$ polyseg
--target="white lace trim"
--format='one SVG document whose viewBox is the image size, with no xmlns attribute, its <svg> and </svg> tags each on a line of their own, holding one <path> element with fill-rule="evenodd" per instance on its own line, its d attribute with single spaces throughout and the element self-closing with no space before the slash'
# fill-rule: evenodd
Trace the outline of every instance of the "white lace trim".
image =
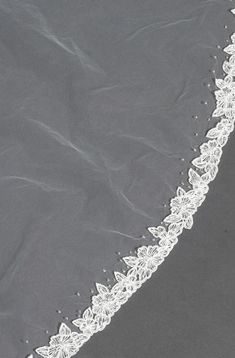
<svg viewBox="0 0 235 358">
<path fill-rule="evenodd" d="M 212 116 L 221 118 L 214 128 L 210 129 L 205 136 L 209 139 L 200 146 L 200 155 L 196 158 L 192 160 L 192 167 L 188 171 L 188 181 L 191 187 L 188 191 L 180 187 L 177 188 L 176 195 L 170 202 L 170 213 L 164 220 L 164 226 L 150 227 L 148 229 L 151 234 L 160 241 L 155 245 L 142 246 L 138 248 L 136 256 L 132 256 L 124 257 L 123 260 L 129 269 L 126 274 L 115 272 L 116 283 L 110 288 L 96 282 L 97 294 L 92 297 L 92 305 L 83 312 L 82 317 L 74 320 L 73 324 L 79 328 L 79 332 L 73 332 L 64 322 L 60 326 L 58 334 L 50 337 L 49 345 L 42 347 L 36 349 L 36 352 L 44 358 L 69 358 L 75 355 L 79 350 L 82 345 L 90 339 L 93 334 L 104 329 L 111 321 L 112 317 L 120 308 L 142 285 L 158 268 L 172 250 L 178 241 L 178 236 L 182 233 L 183 229 L 191 229 L 193 224 L 193 216 L 204 201 L 209 188 L 208 184 L 215 179 L 222 153 L 222 149 L 225 145 L 231 132 L 234 130 L 235 110 L 235 33 L 231 36 L 232 44 L 228 45 L 224 50 L 230 56 L 228 60 L 224 61 L 223 68 L 225 75 L 224 79 L 216 79 L 215 83 L 219 89 L 215 91 L 216 103 L 216 108 L 213 113 Z M 235 9 L 230 11 L 235 14 Z"/>
</svg>

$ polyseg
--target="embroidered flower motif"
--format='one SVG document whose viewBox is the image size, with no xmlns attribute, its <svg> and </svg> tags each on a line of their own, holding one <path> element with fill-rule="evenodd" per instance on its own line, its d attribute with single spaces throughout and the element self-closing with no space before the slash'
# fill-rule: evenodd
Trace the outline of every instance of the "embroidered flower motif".
<svg viewBox="0 0 235 358">
<path fill-rule="evenodd" d="M 35 350 L 40 355 L 45 358 L 69 358 L 77 353 L 79 347 L 89 338 L 87 335 L 76 333 L 78 332 L 72 332 L 68 326 L 62 323 L 59 329 L 59 334 L 55 335 L 50 338 L 49 346 L 40 347 Z"/>
<path fill-rule="evenodd" d="M 138 248 L 137 255 L 136 257 L 132 256 L 123 258 L 124 262 L 129 266 L 135 268 L 136 271 L 139 277 L 142 281 L 150 277 L 153 272 L 156 271 L 157 268 L 162 262 L 164 260 L 158 249 L 159 247 L 156 245 L 152 246 L 150 245 L 148 246 L 142 246 Z"/>
<path fill-rule="evenodd" d="M 233 118 L 235 113 L 235 83 L 232 76 L 230 75 L 229 75 L 224 78 L 224 80 L 220 79 L 216 79 L 216 86 L 220 89 L 216 91 L 215 90 L 215 95 L 217 103 L 216 104 L 216 108 L 213 113 L 212 116 L 218 117 L 224 115 L 229 118 Z"/>
<path fill-rule="evenodd" d="M 198 158 L 195 158 L 192 162 L 192 164 L 200 169 L 202 169 L 209 173 L 212 181 L 215 177 L 218 171 L 218 164 L 220 160 L 222 154 L 222 150 L 220 146 L 218 144 L 216 140 L 210 140 L 206 143 L 204 143 L 200 146 L 200 150 L 201 154 Z"/>
<path fill-rule="evenodd" d="M 97 322 L 95 319 L 95 317 L 90 307 L 83 312 L 82 318 L 79 318 L 73 321 L 73 324 L 79 328 L 83 333 L 90 335 L 96 332 L 97 330 Z"/>
<path fill-rule="evenodd" d="M 217 123 L 216 127 L 215 127 L 211 129 L 207 132 L 207 137 L 211 139 L 217 139 L 217 143 L 221 146 L 224 146 L 227 142 L 229 135 L 234 129 L 234 121 L 228 118 L 222 118 L 222 120 L 218 123 Z"/>
<path fill-rule="evenodd" d="M 93 296 L 92 299 L 92 309 L 94 313 L 103 314 L 107 316 L 111 316 L 120 308 L 121 294 L 119 298 L 117 295 L 118 293 L 114 290 L 110 290 L 105 286 L 98 283 L 96 285 L 98 293 L 98 295 Z"/>
<path fill-rule="evenodd" d="M 119 272 L 114 272 L 115 277 L 117 281 L 117 284 L 113 288 L 119 291 L 120 289 L 124 294 L 125 292 L 126 301 L 129 297 L 129 296 L 133 294 L 141 285 L 141 284 L 137 277 L 137 270 L 135 269 L 130 269 L 129 271 L 128 269 L 127 275 L 125 275 Z"/>
<path fill-rule="evenodd" d="M 207 173 L 200 175 L 194 170 L 191 167 L 188 172 L 188 179 L 189 183 L 193 186 L 193 189 L 196 194 L 197 195 L 202 196 L 208 192 L 209 191 L 209 187 L 208 184 L 210 181 L 210 175 Z"/>
<path fill-rule="evenodd" d="M 138 273 L 141 280 L 144 281 L 150 277 L 153 272 L 157 270 L 158 266 L 165 260 L 159 251 L 159 249 L 158 245 L 153 245 L 155 246 L 148 245 L 150 246 L 143 246 L 139 248 L 138 249 L 137 253 L 138 261 Z"/>
<path fill-rule="evenodd" d="M 192 227 L 193 223 L 193 214 L 197 211 L 197 207 L 201 205 L 202 201 L 204 200 L 204 196 L 198 196 L 194 190 L 191 190 L 187 192 L 183 189 L 179 187 L 177 190 L 177 196 L 171 200 L 170 207 L 171 205 L 171 214 L 164 219 L 165 222 L 170 223 L 177 223 L 181 221 L 186 229 L 190 229 Z"/>
<path fill-rule="evenodd" d="M 173 223 L 169 225 L 167 229 L 166 228 L 162 226 L 154 227 L 149 227 L 148 229 L 151 234 L 156 238 L 160 238 L 159 243 L 160 247 L 172 247 L 178 242 L 178 238 L 177 237 L 181 234 L 183 230 L 183 226 L 181 222 L 177 223 Z"/>
</svg>

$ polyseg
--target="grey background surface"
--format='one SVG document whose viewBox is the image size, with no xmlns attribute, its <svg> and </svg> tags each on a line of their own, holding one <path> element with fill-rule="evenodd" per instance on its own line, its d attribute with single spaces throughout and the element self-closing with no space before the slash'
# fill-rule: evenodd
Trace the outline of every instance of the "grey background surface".
<svg viewBox="0 0 235 358">
<path fill-rule="evenodd" d="M 178 185 L 186 186 L 185 178 L 187 168 L 206 132 L 216 121 L 209 119 L 213 108 L 214 70 L 219 77 L 224 56 L 221 50 L 234 28 L 234 18 L 228 11 L 232 5 L 230 1 L 182 0 L 68 1 L 0 0 L 0 203 L 0 345 L 3 358 L 22 358 L 38 346 L 47 344 L 48 336 L 55 333 L 59 322 L 68 318 L 68 322 L 89 305 L 94 282 L 106 283 L 112 279 L 112 270 L 123 269 L 118 257 L 127 255 L 138 246 L 152 242 L 145 229 L 149 225 L 158 225 L 168 212 L 168 203 Z M 230 143 L 226 149 L 229 165 L 222 164 L 219 177 L 212 187 L 208 200 L 197 217 L 193 230 L 185 234 L 175 251 L 155 276 L 114 319 L 112 325 L 85 346 L 79 356 L 83 357 L 142 357 L 147 355 L 151 357 L 232 357 L 234 319 L 232 305 L 232 260 L 234 251 L 232 245 L 233 175 L 233 149 Z M 227 281 L 219 275 L 227 273 Z"/>
</svg>

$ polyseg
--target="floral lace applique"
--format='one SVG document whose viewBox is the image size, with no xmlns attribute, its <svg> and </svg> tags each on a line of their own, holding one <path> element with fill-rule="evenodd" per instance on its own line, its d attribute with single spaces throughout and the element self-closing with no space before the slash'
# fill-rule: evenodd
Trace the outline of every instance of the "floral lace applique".
<svg viewBox="0 0 235 358">
<path fill-rule="evenodd" d="M 79 347 L 83 345 L 88 338 L 88 336 L 76 332 L 72 332 L 70 328 L 66 324 L 62 323 L 60 326 L 58 334 L 50 338 L 49 346 L 40 347 L 35 351 L 40 355 L 45 358 L 69 358 L 77 352 Z"/>
</svg>

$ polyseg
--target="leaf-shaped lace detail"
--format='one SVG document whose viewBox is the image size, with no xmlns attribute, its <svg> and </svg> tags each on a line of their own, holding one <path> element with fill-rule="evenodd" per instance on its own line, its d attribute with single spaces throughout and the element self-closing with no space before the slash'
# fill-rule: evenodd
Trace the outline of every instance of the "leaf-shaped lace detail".
<svg viewBox="0 0 235 358">
<path fill-rule="evenodd" d="M 227 54 L 234 55 L 235 53 L 235 45 L 233 44 L 229 45 L 228 46 L 224 48 L 224 50 Z"/>
<path fill-rule="evenodd" d="M 36 350 L 37 354 L 38 354 L 44 358 L 52 357 L 50 356 L 49 355 L 49 347 L 45 346 L 43 347 L 37 348 Z"/>
<path fill-rule="evenodd" d="M 127 266 L 133 267 L 137 264 L 137 260 L 136 257 L 132 256 L 128 256 L 130 257 L 124 257 L 123 260 L 125 262 Z"/>
<path fill-rule="evenodd" d="M 105 286 L 101 284 L 97 283 L 96 282 L 96 287 L 98 292 L 101 294 L 105 294 L 109 292 L 109 289 Z"/>
</svg>

